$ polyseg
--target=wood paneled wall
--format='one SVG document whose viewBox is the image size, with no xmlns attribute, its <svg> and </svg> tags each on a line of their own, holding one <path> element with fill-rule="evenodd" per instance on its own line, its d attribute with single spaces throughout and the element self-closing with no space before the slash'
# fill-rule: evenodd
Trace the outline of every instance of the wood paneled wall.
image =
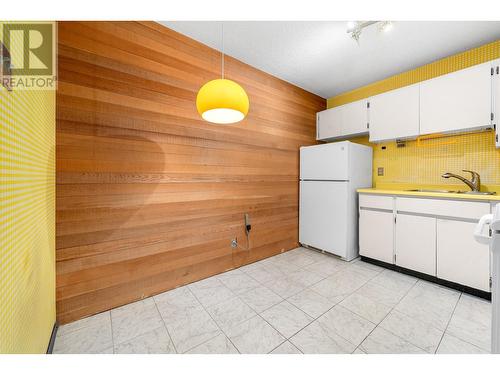
<svg viewBox="0 0 500 375">
<path fill-rule="evenodd" d="M 220 53 L 154 22 L 60 22 L 58 31 L 57 154 L 57 313 L 59 322 L 64 323 L 121 305 L 270 256 L 298 246 L 298 198 L 299 146 L 315 143 L 315 113 L 325 108 L 325 100 L 231 58 L 226 58 L 225 75 L 245 87 L 250 99 L 250 111 L 246 120 L 234 125 L 215 125 L 202 121 L 195 108 L 196 92 L 206 82 L 220 75 Z M 244 231 L 244 213 L 250 213 L 252 224 L 250 244 L 246 243 Z M 236 236 L 242 248 L 235 250 L 229 244 Z"/>
</svg>

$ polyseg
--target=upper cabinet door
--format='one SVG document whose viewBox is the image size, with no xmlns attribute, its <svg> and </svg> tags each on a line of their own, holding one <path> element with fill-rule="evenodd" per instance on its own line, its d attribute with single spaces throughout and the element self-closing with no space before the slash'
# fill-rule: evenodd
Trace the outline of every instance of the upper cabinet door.
<svg viewBox="0 0 500 375">
<path fill-rule="evenodd" d="M 491 126 L 492 99 L 491 94 L 491 63 L 489 62 L 441 76 L 437 78 L 422 82 L 420 86 L 420 133 L 425 134 L 454 131 Z"/>
<path fill-rule="evenodd" d="M 496 143 L 496 147 L 500 148 L 500 105 L 500 59 L 493 62 L 493 93 L 493 110 L 492 108 L 494 114 L 493 119 L 493 125 L 495 125 L 496 132 L 495 137 Z"/>
<path fill-rule="evenodd" d="M 342 134 L 346 136 L 351 135 L 357 135 L 365 133 L 368 133 L 368 118 L 367 99 L 353 102 L 342 106 L 342 123 L 343 125 Z"/>
<path fill-rule="evenodd" d="M 317 113 L 317 140 L 322 140 L 339 137 L 342 135 L 342 114 L 341 107 L 336 107 L 334 108 L 328 109 Z"/>
<path fill-rule="evenodd" d="M 415 137 L 419 135 L 419 85 L 417 84 L 390 91 L 370 98 L 369 103 L 369 121 L 370 141 L 374 142 Z"/>
<path fill-rule="evenodd" d="M 361 100 L 329 109 L 324 111 L 318 112 L 317 121 L 317 140 L 324 140 L 338 138 L 347 138 L 358 135 L 365 134 L 368 132 L 367 123 L 367 100 Z"/>
</svg>

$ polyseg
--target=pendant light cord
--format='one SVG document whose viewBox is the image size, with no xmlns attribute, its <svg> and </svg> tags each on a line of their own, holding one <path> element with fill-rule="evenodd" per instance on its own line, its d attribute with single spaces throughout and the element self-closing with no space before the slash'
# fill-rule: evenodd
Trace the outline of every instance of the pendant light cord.
<svg viewBox="0 0 500 375">
<path fill-rule="evenodd" d="M 224 24 L 223 22 L 221 23 L 222 27 L 222 64 L 221 68 L 222 72 L 221 71 L 222 79 L 224 79 Z"/>
</svg>

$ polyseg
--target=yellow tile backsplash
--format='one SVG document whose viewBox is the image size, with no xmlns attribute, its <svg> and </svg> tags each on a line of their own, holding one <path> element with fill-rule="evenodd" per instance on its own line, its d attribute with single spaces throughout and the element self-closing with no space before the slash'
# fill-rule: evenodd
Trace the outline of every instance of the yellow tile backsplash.
<svg viewBox="0 0 500 375">
<path fill-rule="evenodd" d="M 367 137 L 353 139 L 352 141 L 372 146 L 374 151 L 373 176 L 373 186 L 382 189 L 409 189 L 417 187 L 424 188 L 469 190 L 466 185 L 455 179 L 445 179 L 440 176 L 446 172 L 465 175 L 468 179 L 471 175 L 461 170 L 465 169 L 477 171 L 481 176 L 482 191 L 497 191 L 500 195 L 500 149 L 495 148 L 494 131 L 485 131 L 477 133 L 449 136 L 453 143 L 439 144 L 444 140 L 439 138 L 422 141 L 426 146 L 418 146 L 416 141 L 408 141 L 404 143 L 405 147 L 398 147 L 394 141 L 381 144 L 370 144 Z M 378 168 L 384 168 L 384 176 L 378 176 Z"/>
<path fill-rule="evenodd" d="M 492 130 L 478 132 L 452 135 L 441 138 L 421 140 L 419 145 L 416 141 L 406 141 L 404 147 L 397 147 L 396 142 L 389 142 L 378 144 L 372 144 L 368 142 L 368 137 L 357 138 L 352 141 L 372 146 L 374 150 L 373 175 L 373 184 L 374 188 L 400 190 L 413 188 L 452 189 L 468 190 L 467 186 L 456 179 L 445 179 L 440 177 L 446 171 L 471 177 L 461 169 L 467 169 L 476 171 L 481 174 L 482 191 L 495 191 L 500 194 L 500 149 L 495 149 L 494 134 Z M 484 62 L 500 58 L 500 40 L 493 42 L 434 62 L 410 71 L 408 71 L 328 99 L 328 108 L 333 107 L 402 87 Z M 377 176 L 378 168 L 384 168 L 384 176 Z"/>
</svg>

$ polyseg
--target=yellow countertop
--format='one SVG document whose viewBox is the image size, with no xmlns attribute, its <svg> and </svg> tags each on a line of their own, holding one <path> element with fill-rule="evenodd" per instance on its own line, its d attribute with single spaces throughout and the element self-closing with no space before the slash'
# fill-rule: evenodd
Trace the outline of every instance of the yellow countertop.
<svg viewBox="0 0 500 375">
<path fill-rule="evenodd" d="M 481 201 L 500 201 L 500 195 L 480 195 L 457 193 L 424 192 L 420 192 L 400 190 L 377 189 L 373 188 L 364 188 L 360 189 L 356 189 L 358 193 L 372 194 L 389 195 L 405 196 L 424 197 L 428 197 L 448 199 L 466 200 Z"/>
</svg>

